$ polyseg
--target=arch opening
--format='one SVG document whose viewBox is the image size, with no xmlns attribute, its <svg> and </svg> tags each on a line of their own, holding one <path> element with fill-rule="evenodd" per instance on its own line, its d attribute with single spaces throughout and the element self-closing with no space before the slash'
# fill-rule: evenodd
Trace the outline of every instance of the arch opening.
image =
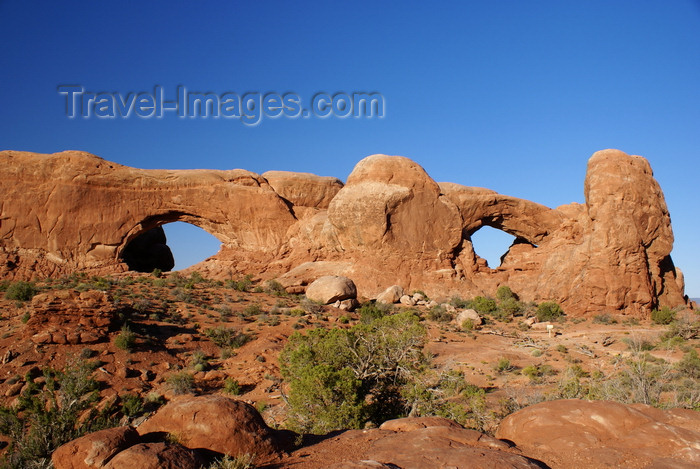
<svg viewBox="0 0 700 469">
<path fill-rule="evenodd" d="M 164 272 L 184 269 L 203 261 L 219 252 L 221 248 L 221 241 L 205 230 L 191 223 L 180 221 L 167 221 L 158 224 L 154 227 L 146 230 L 135 236 L 127 242 L 120 255 L 120 260 L 128 265 L 129 270 L 146 273 L 158 269 Z"/>
<path fill-rule="evenodd" d="M 519 239 L 512 235 L 499 229 L 484 225 L 476 230 L 470 237 L 475 254 L 486 261 L 489 268 L 498 268 L 502 263 L 511 246 Z"/>
</svg>

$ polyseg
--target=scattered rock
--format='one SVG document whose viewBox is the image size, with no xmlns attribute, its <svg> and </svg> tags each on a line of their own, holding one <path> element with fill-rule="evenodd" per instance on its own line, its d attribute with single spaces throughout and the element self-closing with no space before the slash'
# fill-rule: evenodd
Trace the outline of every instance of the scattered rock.
<svg viewBox="0 0 700 469">
<path fill-rule="evenodd" d="M 408 306 L 413 306 L 415 305 L 415 301 L 411 296 L 407 295 L 402 295 L 399 300 L 401 304 Z"/>
<path fill-rule="evenodd" d="M 395 285 L 388 288 L 377 296 L 376 301 L 380 303 L 391 304 L 398 303 L 400 299 L 404 294 L 404 291 L 402 287 L 397 285 Z"/>
</svg>

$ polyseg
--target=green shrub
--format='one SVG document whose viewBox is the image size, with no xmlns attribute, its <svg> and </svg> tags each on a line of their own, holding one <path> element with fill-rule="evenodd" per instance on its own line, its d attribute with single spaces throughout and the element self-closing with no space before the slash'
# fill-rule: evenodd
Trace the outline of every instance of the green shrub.
<svg viewBox="0 0 700 469">
<path fill-rule="evenodd" d="M 509 299 L 517 300 L 517 297 L 508 286 L 503 285 L 498 288 L 496 294 L 496 298 L 500 301 L 504 302 L 502 301 L 511 300 Z"/>
<path fill-rule="evenodd" d="M 37 294 L 37 290 L 34 284 L 30 282 L 20 281 L 11 284 L 6 288 L 5 298 L 10 300 L 23 301 L 27 301 Z"/>
<path fill-rule="evenodd" d="M 555 370 L 551 366 L 546 364 L 538 365 L 533 364 L 526 367 L 522 369 L 522 374 L 526 376 L 533 382 L 540 382 L 544 376 L 550 376 L 556 374 Z"/>
<path fill-rule="evenodd" d="M 117 425 L 116 421 L 106 414 L 112 409 L 106 409 L 102 413 L 94 407 L 99 399 L 98 384 L 92 377 L 94 367 L 90 362 L 70 360 L 63 370 L 43 369 L 45 383 L 39 384 L 30 379 L 26 390 L 19 396 L 17 405 L 9 407 L 0 406 L 0 433 L 9 437 L 11 441 L 0 466 L 13 469 L 46 467 L 54 450 L 60 446 L 87 433 Z"/>
<path fill-rule="evenodd" d="M 255 467 L 254 460 L 255 462 L 255 456 L 247 453 L 245 454 L 241 454 L 234 457 L 227 455 L 220 459 L 218 459 L 211 463 L 206 469 L 254 469 Z"/>
<path fill-rule="evenodd" d="M 522 315 L 525 309 L 525 305 L 516 299 L 514 298 L 506 298 L 499 303 L 497 311 L 492 314 L 499 320 L 507 321 L 511 320 L 515 316 Z"/>
<path fill-rule="evenodd" d="M 224 380 L 224 392 L 236 396 L 241 395 L 242 389 L 238 381 L 233 378 L 229 377 Z"/>
<path fill-rule="evenodd" d="M 194 378 L 192 374 L 184 371 L 172 374 L 166 378 L 166 382 L 174 394 L 179 395 L 192 393 L 194 390 Z"/>
<path fill-rule="evenodd" d="M 204 333 L 208 338 L 218 346 L 222 348 L 239 348 L 254 338 L 251 335 L 238 331 L 232 328 L 226 328 L 222 326 L 205 330 Z"/>
<path fill-rule="evenodd" d="M 497 311 L 498 307 L 496 301 L 491 298 L 481 296 L 477 296 L 469 302 L 469 308 L 473 309 L 479 313 L 488 314 Z"/>
<path fill-rule="evenodd" d="M 285 288 L 279 281 L 275 280 L 268 280 L 265 285 L 265 292 L 272 295 L 281 297 L 288 296 L 288 294 Z"/>
<path fill-rule="evenodd" d="M 494 365 L 494 370 L 499 373 L 503 373 L 508 372 L 513 370 L 514 368 L 509 359 L 502 357 L 502 359 L 501 357 L 495 366 Z"/>
<path fill-rule="evenodd" d="M 260 304 L 256 303 L 253 303 L 246 306 L 243 311 L 242 314 L 243 317 L 249 317 L 258 315 L 263 313 L 263 311 Z"/>
<path fill-rule="evenodd" d="M 361 428 L 368 419 L 376 423 L 402 415 L 405 406 L 401 396 L 401 388 L 426 361 L 422 349 L 427 336 L 425 328 L 419 323 L 419 318 L 410 312 L 403 312 L 359 324 L 347 329 L 315 329 L 304 335 L 297 333 L 291 336 L 287 345 L 280 355 L 280 369 L 285 380 L 289 381 L 289 424 L 293 429 L 304 432 L 323 433 L 338 429 Z"/>
<path fill-rule="evenodd" d="M 467 318 L 462 322 L 461 327 L 463 331 L 470 331 L 474 330 L 476 326 L 474 320 L 470 318 Z"/>
<path fill-rule="evenodd" d="M 454 318 L 453 314 L 447 311 L 446 308 L 441 305 L 432 306 L 428 312 L 428 318 L 433 321 L 446 323 L 452 321 Z"/>
<path fill-rule="evenodd" d="M 552 321 L 557 319 L 563 315 L 564 313 L 560 305 L 555 302 L 543 302 L 538 305 L 536 312 L 536 316 L 539 322 Z"/>
<path fill-rule="evenodd" d="M 253 284 L 251 275 L 246 275 L 243 279 L 235 280 L 227 280 L 225 284 L 226 288 L 231 288 L 237 291 L 244 292 L 249 292 Z"/>
<path fill-rule="evenodd" d="M 387 315 L 391 310 L 393 306 L 378 302 L 369 302 L 369 301 L 362 304 L 357 310 L 357 312 L 360 316 L 360 320 L 364 323 L 369 323 L 377 319 L 379 319 Z"/>
<path fill-rule="evenodd" d="M 613 316 L 608 313 L 602 313 L 604 314 L 595 315 L 593 318 L 592 322 L 596 324 L 613 324 L 618 322 L 614 319 Z"/>
<path fill-rule="evenodd" d="M 132 351 L 136 343 L 136 335 L 126 325 L 122 327 L 120 332 L 115 339 L 114 344 L 117 348 L 128 351 Z"/>
<path fill-rule="evenodd" d="M 127 394 L 121 397 L 121 411 L 126 417 L 131 418 L 138 416 L 144 412 L 144 403 L 142 399 L 139 395 L 133 394 Z"/>
<path fill-rule="evenodd" d="M 682 374 L 695 380 L 700 379 L 700 358 L 696 349 L 692 349 L 687 353 L 686 353 L 680 361 L 676 365 L 676 369 Z"/>
<path fill-rule="evenodd" d="M 194 351 L 190 360 L 190 364 L 194 369 L 196 371 L 202 371 L 206 370 L 209 366 L 209 358 L 206 353 L 201 350 Z"/>
<path fill-rule="evenodd" d="M 656 309 L 651 312 L 651 318 L 654 323 L 662 325 L 667 325 L 674 321 L 676 313 L 667 307 L 663 307 L 661 310 Z"/>
</svg>

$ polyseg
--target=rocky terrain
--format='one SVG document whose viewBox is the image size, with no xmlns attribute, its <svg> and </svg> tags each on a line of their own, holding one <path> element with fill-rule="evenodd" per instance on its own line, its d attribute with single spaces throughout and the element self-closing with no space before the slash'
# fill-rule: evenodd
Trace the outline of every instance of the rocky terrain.
<svg viewBox="0 0 700 469">
<path fill-rule="evenodd" d="M 697 315 L 690 310 L 671 312 L 672 320 L 639 320 L 621 315 L 601 315 L 588 319 L 560 315 L 538 323 L 538 309 L 500 291 L 492 296 L 499 309 L 478 313 L 467 306 L 481 307 L 478 299 L 428 297 L 420 292 L 409 293 L 398 286 L 381 294 L 384 304 L 367 302 L 343 282 L 319 282 L 309 288 L 311 296 L 321 295 L 329 305 L 287 292 L 278 284 L 248 277 L 223 282 L 192 274 L 101 276 L 76 275 L 33 283 L 31 298 L 1 300 L 0 345 L 4 351 L 0 368 L 0 395 L 8 409 L 44 395 L 55 376 L 45 370 L 73 370 L 74 381 L 95 379 L 97 394 L 74 414 L 77 422 L 103 422 L 110 429 L 89 433 L 53 453 L 54 468 L 189 467 L 342 468 L 531 467 L 695 467 L 700 461 L 700 402 Z M 386 317 L 412 311 L 427 331 L 424 347 L 430 359 L 421 375 L 440 402 L 425 397 L 412 417 L 366 424 L 364 428 L 317 434 L 288 431 L 290 380 L 280 370 L 280 357 L 295 331 L 351 329 L 368 323 L 378 310 Z M 225 453 L 236 459 L 236 466 L 213 466 Z M 458 378 L 455 393 L 439 386 L 444 378 Z M 5 453 L 16 448 L 16 437 L 5 436 Z M 14 283 L 3 284 L 7 296 L 15 292 Z M 0 417 L 0 428 L 7 436 L 8 420 Z M 59 380 L 58 390 L 70 387 Z M 246 463 L 246 453 L 256 462 Z"/>
<path fill-rule="evenodd" d="M 250 274 L 277 279 L 291 292 L 302 293 L 310 282 L 324 275 L 343 275 L 353 279 L 361 295 L 372 298 L 396 283 L 409 290 L 420 289 L 432 296 L 473 296 L 489 294 L 501 285 L 509 285 L 527 301 L 557 301 L 573 316 L 615 313 L 644 318 L 655 308 L 687 305 L 682 274 L 670 258 L 673 238 L 669 214 L 661 190 L 646 159 L 614 150 L 597 151 L 589 160 L 584 186 L 585 203 L 564 205 L 554 209 L 486 189 L 434 181 L 420 166 L 405 157 L 372 155 L 359 162 L 344 184 L 336 178 L 276 171 L 260 175 L 244 170 L 141 170 L 106 161 L 91 154 L 73 151 L 47 155 L 10 151 L 0 152 L 4 176 L 0 182 L 0 278 L 22 279 L 67 275 L 78 271 L 101 276 L 132 270 L 147 272 L 172 268 L 172 258 L 160 232 L 149 232 L 168 222 L 183 221 L 202 227 L 223 242 L 220 252 L 195 268 L 209 277 L 223 279 Z M 470 237 L 482 226 L 491 226 L 517 237 L 499 267 L 491 267 L 474 253 Z"/>
<path fill-rule="evenodd" d="M 373 155 L 360 161 L 344 183 L 335 178 L 285 172 L 141 170 L 122 166 L 79 151 L 47 155 L 10 151 L 0 152 L 5 175 L 0 185 L 0 468 L 191 468 L 196 469 L 305 468 L 688 468 L 700 465 L 700 325 L 694 303 L 685 296 L 682 273 L 669 258 L 674 238 L 663 194 L 645 158 L 607 149 L 590 157 L 584 185 L 585 203 L 551 208 L 484 189 L 433 181 L 417 163 L 399 156 Z M 160 225 L 180 220 L 202 227 L 222 241 L 220 253 L 184 271 L 168 273 L 175 263 Z M 470 237 L 483 226 L 498 228 L 517 237 L 499 266 L 492 268 L 474 252 Z"/>
</svg>

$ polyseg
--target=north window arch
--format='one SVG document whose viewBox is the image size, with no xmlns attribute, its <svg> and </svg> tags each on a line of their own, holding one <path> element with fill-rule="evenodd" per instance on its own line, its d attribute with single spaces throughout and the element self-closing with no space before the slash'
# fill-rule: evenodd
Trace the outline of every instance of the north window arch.
<svg viewBox="0 0 700 469">
<path fill-rule="evenodd" d="M 120 261 L 125 263 L 130 271 L 151 272 L 156 269 L 163 271 L 181 270 L 205 260 L 220 251 L 222 244 L 220 240 L 200 225 L 198 218 L 185 214 L 170 213 L 155 217 L 149 217 L 132 229 L 125 239 L 123 246 L 119 254 Z"/>
</svg>

